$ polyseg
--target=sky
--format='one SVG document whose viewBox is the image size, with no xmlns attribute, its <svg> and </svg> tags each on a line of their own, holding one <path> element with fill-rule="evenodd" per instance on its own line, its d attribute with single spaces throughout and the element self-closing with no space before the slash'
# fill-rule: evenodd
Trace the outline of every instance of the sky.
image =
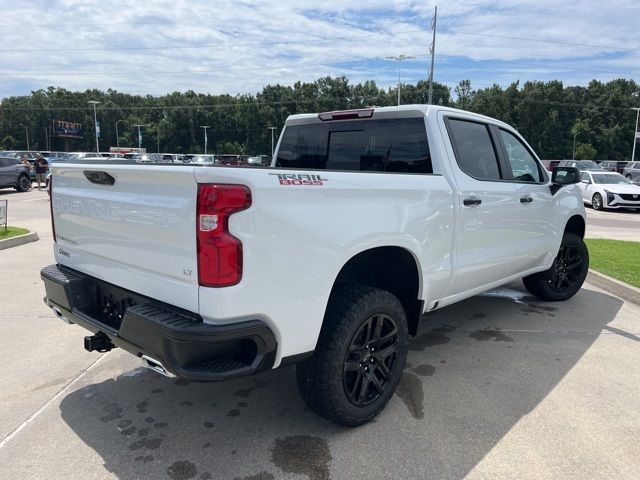
<svg viewBox="0 0 640 480">
<path fill-rule="evenodd" d="M 161 95 L 175 91 L 193 90 L 200 93 L 254 94 L 266 85 L 311 81 L 326 75 L 345 75 L 354 83 L 371 79 L 384 88 L 397 85 L 399 63 L 385 58 L 402 54 L 416 58 L 401 63 L 402 82 L 414 83 L 428 78 L 431 23 L 436 2 L 399 0 L 331 0 L 315 1 L 137 0 L 0 0 L 0 97 L 29 94 L 32 90 L 54 86 L 73 90 L 110 89 L 137 94 Z M 585 85 L 593 78 L 603 81 L 623 77 L 640 81 L 640 0 L 579 1 L 553 0 L 512 0 L 503 3 L 492 0 L 450 0 L 437 2 L 438 10 L 434 80 L 452 86 L 467 78 L 475 89 L 515 81 L 560 79 L 567 85 Z"/>
</svg>

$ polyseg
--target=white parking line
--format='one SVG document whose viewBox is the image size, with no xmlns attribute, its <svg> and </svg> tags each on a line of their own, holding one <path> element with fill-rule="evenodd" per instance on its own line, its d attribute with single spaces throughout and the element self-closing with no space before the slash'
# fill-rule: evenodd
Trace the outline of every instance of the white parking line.
<svg viewBox="0 0 640 480">
<path fill-rule="evenodd" d="M 23 429 L 43 412 L 54 402 L 74 385 L 79 380 L 103 359 L 106 355 L 101 356 L 86 369 L 79 374 L 61 390 L 56 394 L 26 420 L 0 442 L 0 450 Z"/>
<path fill-rule="evenodd" d="M 46 200 L 48 203 L 48 196 L 41 198 L 37 198 L 26 200 L 21 200 L 17 203 L 26 203 L 30 202 Z"/>
</svg>

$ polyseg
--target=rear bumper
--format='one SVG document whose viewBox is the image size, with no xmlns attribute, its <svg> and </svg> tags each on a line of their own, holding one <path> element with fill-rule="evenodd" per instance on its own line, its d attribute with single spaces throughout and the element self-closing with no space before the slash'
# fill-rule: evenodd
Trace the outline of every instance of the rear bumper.
<svg viewBox="0 0 640 480">
<path fill-rule="evenodd" d="M 94 333 L 103 332 L 113 344 L 139 357 L 145 356 L 158 361 L 171 374 L 191 380 L 211 381 L 222 380 L 272 368 L 277 347 L 275 336 L 265 323 L 259 320 L 250 320 L 232 324 L 214 325 L 204 323 L 198 315 L 137 294 L 60 265 L 50 265 L 40 272 L 46 288 L 45 302 L 67 321 L 77 324 Z"/>
</svg>

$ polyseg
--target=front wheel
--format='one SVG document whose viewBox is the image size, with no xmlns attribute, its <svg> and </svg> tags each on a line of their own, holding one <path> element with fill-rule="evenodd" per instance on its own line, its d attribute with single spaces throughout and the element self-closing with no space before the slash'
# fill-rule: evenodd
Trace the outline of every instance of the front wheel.
<svg viewBox="0 0 640 480">
<path fill-rule="evenodd" d="M 383 290 L 361 285 L 347 285 L 339 287 L 332 293 L 314 355 L 310 359 L 298 364 L 296 368 L 297 385 L 304 402 L 317 414 L 337 424 L 353 427 L 366 423 L 382 411 L 392 396 L 400 380 L 405 363 L 408 347 L 408 332 L 406 316 L 403 307 L 395 296 Z"/>
<path fill-rule="evenodd" d="M 572 233 L 565 233 L 557 256 L 551 268 L 546 271 L 534 274 L 523 278 L 524 286 L 530 293 L 543 300 L 552 301 L 561 301 L 569 299 L 579 291 L 587 275 L 589 266 L 589 255 L 588 250 L 582 238 Z"/>
<path fill-rule="evenodd" d="M 592 198 L 592 205 L 593 209 L 598 211 L 603 209 L 603 199 L 600 193 L 595 193 Z"/>
<path fill-rule="evenodd" d="M 632 175 L 628 174 L 626 176 L 627 179 L 632 180 Z"/>
</svg>

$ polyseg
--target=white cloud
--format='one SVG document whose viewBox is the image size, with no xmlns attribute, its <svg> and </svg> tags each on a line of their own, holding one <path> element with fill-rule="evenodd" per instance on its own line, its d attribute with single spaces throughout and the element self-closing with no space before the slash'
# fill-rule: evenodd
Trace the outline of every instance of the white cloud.
<svg viewBox="0 0 640 480">
<path fill-rule="evenodd" d="M 313 80 L 325 74 L 346 74 L 355 81 L 373 79 L 383 86 L 394 85 L 396 64 L 379 61 L 386 56 L 402 53 L 419 57 L 406 67 L 406 79 L 413 82 L 426 77 L 429 28 L 434 2 L 329 0 L 321 2 L 269 1 L 116 1 L 82 0 L 34 1 L 2 0 L 2 50 L 48 49 L 57 51 L 0 52 L 0 95 L 24 94 L 33 89 L 54 85 L 71 89 L 108 88 L 139 94 L 161 94 L 177 90 L 219 93 L 257 92 L 266 84 Z M 637 0 L 611 0 L 606 6 L 594 1 L 579 2 L 512 0 L 505 7 L 488 0 L 452 0 L 439 3 L 436 80 L 450 82 L 469 77 L 478 84 L 504 83 L 516 80 L 560 78 L 567 83 L 583 83 L 594 77 L 603 80 L 622 76 L 640 79 L 640 31 L 637 27 L 640 10 Z M 561 42 L 611 46 L 607 48 L 568 45 Z M 514 40 L 501 37 L 519 37 L 559 43 Z M 152 48 L 200 46 L 196 48 Z M 76 50 L 93 48 L 113 50 Z"/>
</svg>

